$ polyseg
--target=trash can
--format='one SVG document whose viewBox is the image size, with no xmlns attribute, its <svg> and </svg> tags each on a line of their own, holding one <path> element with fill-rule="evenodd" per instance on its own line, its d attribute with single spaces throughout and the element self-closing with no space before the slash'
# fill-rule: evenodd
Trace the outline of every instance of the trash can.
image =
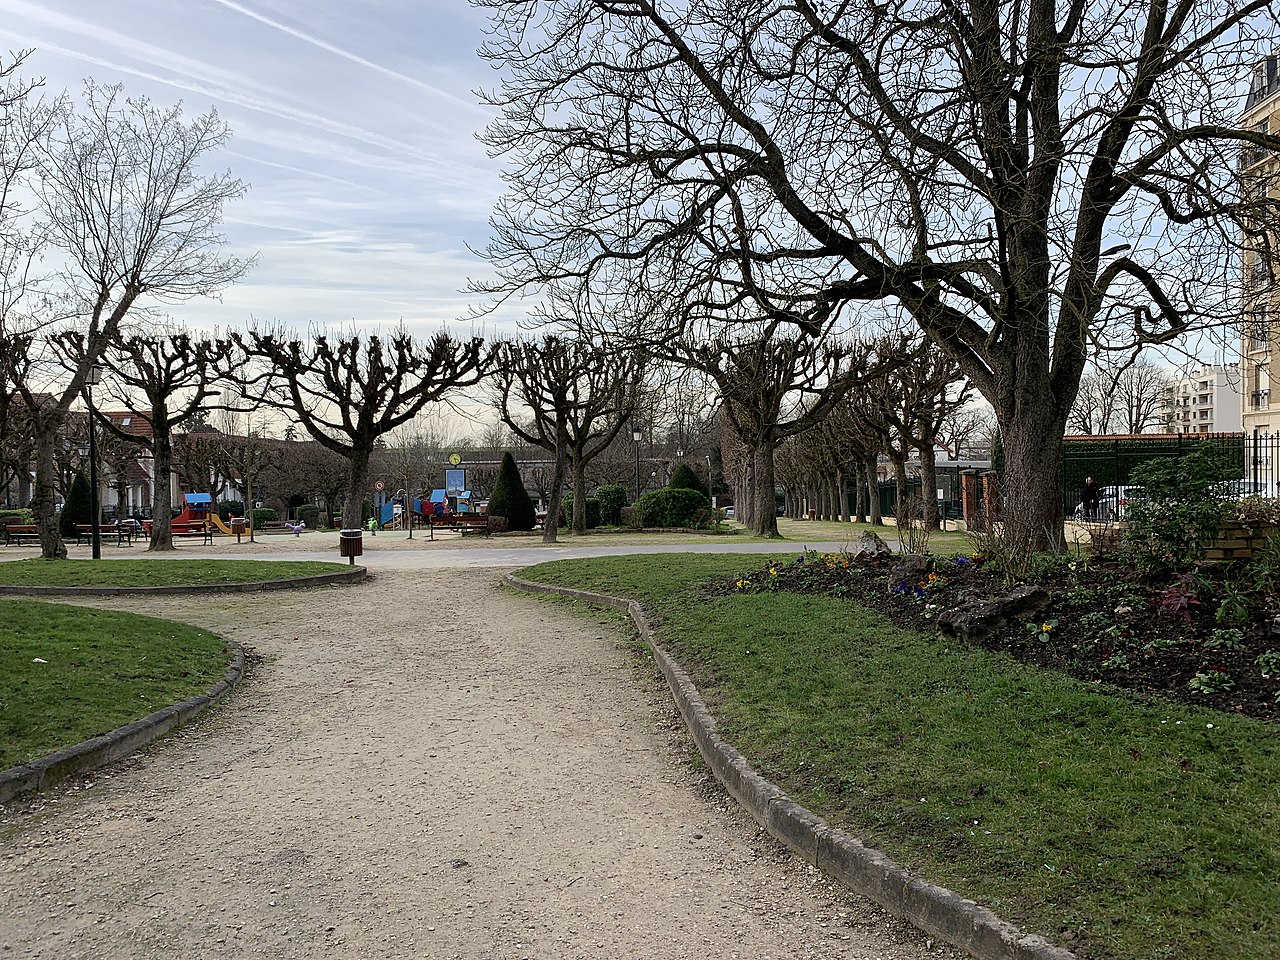
<svg viewBox="0 0 1280 960">
<path fill-rule="evenodd" d="M 340 557 L 348 558 L 351 565 L 355 564 L 355 557 L 362 556 L 362 529 L 342 529 L 340 533 Z"/>
<path fill-rule="evenodd" d="M 230 525 L 232 533 L 238 538 L 244 534 L 246 529 L 246 518 L 242 517 L 238 518 L 232 516 Z"/>
</svg>

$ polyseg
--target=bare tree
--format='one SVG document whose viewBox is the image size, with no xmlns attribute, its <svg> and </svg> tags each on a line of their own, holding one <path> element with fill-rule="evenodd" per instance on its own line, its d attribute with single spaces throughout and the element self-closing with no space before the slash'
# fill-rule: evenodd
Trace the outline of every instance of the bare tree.
<svg viewBox="0 0 1280 960">
<path fill-rule="evenodd" d="M 632 284 L 666 287 L 686 264 L 678 298 L 730 316 L 748 299 L 767 317 L 803 314 L 803 303 L 875 302 L 903 308 L 994 408 L 1006 450 L 1005 534 L 1032 547 L 1062 545 L 1058 467 L 1062 436 L 1091 347 L 1102 333 L 1133 345 L 1171 341 L 1192 329 L 1234 321 L 1238 249 L 1270 273 L 1280 198 L 1241 179 L 1240 150 L 1280 151 L 1280 136 L 1239 126 L 1235 89 L 1243 68 L 1269 51 L 1276 13 L 1271 0 L 1101 0 L 1093 4 L 1007 0 L 929 0 L 904 7 L 859 0 L 832 5 L 803 0 L 784 4 L 571 0 L 476 0 L 492 14 L 492 39 L 483 53 L 505 69 L 503 86 L 488 98 L 502 112 L 485 139 L 509 163 L 510 192 L 495 212 L 490 257 L 502 280 L 484 288 L 500 295 L 568 277 L 606 288 L 624 272 Z"/>
<path fill-rule="evenodd" d="M 361 507 L 368 485 L 370 462 L 379 439 L 415 418 L 427 405 L 442 400 L 450 391 L 475 384 L 485 372 L 489 357 L 479 338 L 458 342 L 443 332 L 421 343 L 401 327 L 388 337 L 351 335 L 334 340 L 321 333 L 306 341 L 256 329 L 236 338 L 248 360 L 264 362 L 266 368 L 249 375 L 258 396 L 273 407 L 291 412 L 318 443 L 348 459 L 350 471 L 342 522 L 345 529 L 361 526 Z"/>
<path fill-rule="evenodd" d="M 1109 360 L 1104 357 L 1090 364 L 1081 378 L 1080 391 L 1067 422 L 1069 431 L 1087 435 L 1117 433 L 1139 434 L 1160 426 L 1162 410 L 1172 380 L 1168 369 L 1147 359 Z"/>
<path fill-rule="evenodd" d="M 552 453 L 555 463 L 543 536 L 545 542 L 556 542 L 557 525 L 566 473 L 571 473 L 574 500 L 573 531 L 586 532 L 586 469 L 591 462 L 607 449 L 634 412 L 644 375 L 645 363 L 638 350 L 606 350 L 582 338 L 569 339 L 552 333 L 540 341 L 519 341 L 503 344 L 495 377 L 496 404 L 503 422 L 523 441 Z"/>
<path fill-rule="evenodd" d="M 229 343 L 195 338 L 183 330 L 168 334 L 129 335 L 118 332 L 111 340 L 104 358 L 114 374 L 110 388 L 115 399 L 131 408 L 136 393 L 146 399 L 146 409 L 132 411 L 149 425 L 149 436 L 139 436 L 100 414 L 98 422 L 107 432 L 123 442 L 139 445 L 150 451 L 153 465 L 152 520 L 149 551 L 173 551 L 171 520 L 173 505 L 170 478 L 173 468 L 173 431 L 207 410 L 209 401 L 221 392 L 215 388 L 216 360 L 227 352 Z M 68 333 L 63 337 L 69 355 L 79 357 L 86 347 L 79 333 Z"/>
<path fill-rule="evenodd" d="M 213 112 L 186 122 L 179 108 L 161 109 L 144 99 L 125 100 L 119 87 L 100 87 L 87 80 L 82 113 L 63 100 L 50 108 L 51 116 L 31 110 L 24 121 L 41 125 L 34 141 L 38 162 L 27 173 L 27 185 L 39 199 L 38 216 L 24 237 L 29 250 L 57 269 L 36 281 L 24 273 L 20 288 L 7 276 L 11 297 L 5 304 L 8 350 L 0 350 L 9 384 L 31 412 L 36 454 L 36 482 L 33 500 L 44 558 L 66 557 L 55 516 L 57 431 L 82 392 L 88 375 L 141 297 L 172 302 L 215 293 L 244 274 L 247 263 L 224 255 L 216 229 L 225 203 L 241 195 L 245 186 L 226 173 L 204 176 L 196 171 L 201 159 L 227 142 L 229 131 Z M 60 349 L 60 338 L 42 334 L 63 329 L 75 330 L 81 348 L 73 356 Z"/>
</svg>

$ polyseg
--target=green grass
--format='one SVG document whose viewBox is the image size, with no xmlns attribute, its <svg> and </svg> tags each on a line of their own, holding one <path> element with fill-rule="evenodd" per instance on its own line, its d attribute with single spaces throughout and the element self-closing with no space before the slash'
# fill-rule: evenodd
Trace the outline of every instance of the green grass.
<svg viewBox="0 0 1280 960">
<path fill-rule="evenodd" d="M 659 636 L 694 675 L 728 736 L 761 771 L 805 805 L 862 837 L 925 878 L 957 890 L 1029 929 L 1071 946 L 1084 957 L 1213 959 L 1280 957 L 1280 731 L 1272 724 L 1159 701 L 1141 701 L 1092 685 L 1020 665 L 1002 656 L 898 629 L 873 612 L 833 598 L 780 594 L 699 597 L 691 589 L 697 582 L 759 568 L 758 558 L 663 556 L 557 562 L 529 569 L 528 577 L 638 598 L 663 621 Z"/>
<path fill-rule="evenodd" d="M 220 638 L 194 627 L 132 614 L 35 601 L 0 599 L 0 770 L 22 763 L 113 729 L 205 690 L 225 674 L 232 652 Z"/>
<path fill-rule="evenodd" d="M 351 569 L 347 564 L 307 561 L 199 560 L 67 560 L 51 561 L 29 559 L 0 563 L 0 586 L 99 586 L 108 587 L 223 584 L 263 581 L 341 572 Z"/>
</svg>

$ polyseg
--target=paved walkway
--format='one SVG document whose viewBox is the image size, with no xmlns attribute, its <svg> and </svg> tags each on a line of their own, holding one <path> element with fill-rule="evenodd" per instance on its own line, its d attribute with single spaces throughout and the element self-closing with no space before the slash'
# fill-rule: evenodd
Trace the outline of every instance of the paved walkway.
<svg viewBox="0 0 1280 960">
<path fill-rule="evenodd" d="M 774 845 L 723 794 L 691 770 L 678 722 L 650 668 L 636 666 L 627 634 L 615 621 L 592 621 L 551 603 L 510 595 L 498 588 L 495 571 L 408 568 L 354 587 L 198 601 L 164 598 L 126 604 L 131 609 L 195 622 L 241 640 L 262 656 L 242 691 L 208 718 L 97 776 L 91 786 L 52 793 L 31 807 L 14 805 L 0 821 L 0 957 L 99 958 L 307 957 L 364 958 L 951 958 L 950 950 L 926 947 L 924 936 L 840 891 Z"/>
</svg>

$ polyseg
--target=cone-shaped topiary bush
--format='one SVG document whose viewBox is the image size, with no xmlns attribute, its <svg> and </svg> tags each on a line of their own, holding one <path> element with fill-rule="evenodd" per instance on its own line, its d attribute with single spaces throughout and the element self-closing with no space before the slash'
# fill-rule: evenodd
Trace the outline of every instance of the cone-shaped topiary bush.
<svg viewBox="0 0 1280 960">
<path fill-rule="evenodd" d="M 681 463 L 674 471 L 668 486 L 670 488 L 678 488 L 696 490 L 706 493 L 707 488 L 692 467 L 685 463 Z"/>
<path fill-rule="evenodd" d="M 536 512 L 532 501 L 528 495 L 513 456 L 506 452 L 502 460 L 497 479 L 491 493 L 487 512 L 489 516 L 504 517 L 508 520 L 508 529 L 514 531 L 527 531 L 533 529 L 536 521 Z"/>
<path fill-rule="evenodd" d="M 92 510 L 90 485 L 83 471 L 77 471 L 67 495 L 60 517 L 60 531 L 63 538 L 73 540 L 77 537 L 77 525 L 90 524 Z"/>
</svg>

